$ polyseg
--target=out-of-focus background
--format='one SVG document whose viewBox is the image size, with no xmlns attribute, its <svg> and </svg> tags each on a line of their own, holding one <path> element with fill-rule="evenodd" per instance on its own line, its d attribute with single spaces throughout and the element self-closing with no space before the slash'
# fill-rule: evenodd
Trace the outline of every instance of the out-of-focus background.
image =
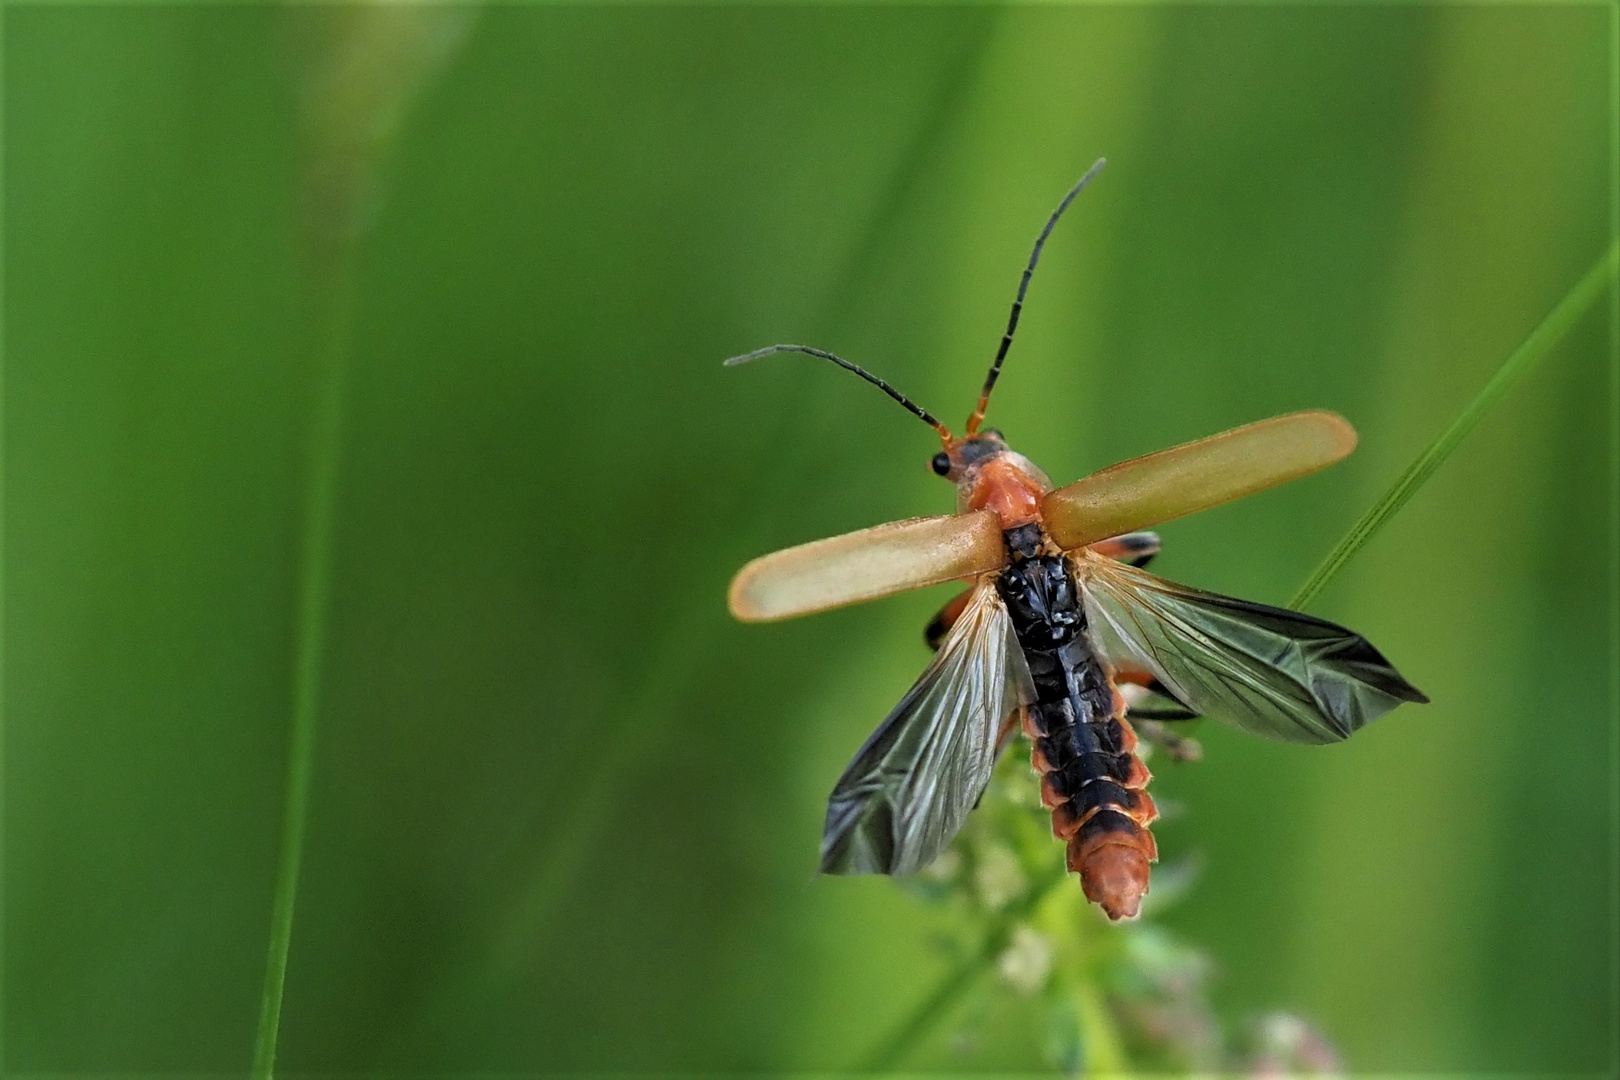
<svg viewBox="0 0 1620 1080">
<path fill-rule="evenodd" d="M 288 974 L 280 1059 L 285 1070 L 804 1070 L 848 1067 L 936 985 L 954 918 L 885 880 L 813 877 L 824 796 L 846 760 L 926 661 L 920 633 L 944 589 L 767 628 L 734 625 L 722 600 L 732 570 L 764 550 L 952 505 L 949 488 L 925 470 L 934 437 L 866 385 L 802 357 L 723 371 L 720 358 L 779 340 L 819 344 L 869 366 L 954 424 L 969 412 L 1033 236 L 1061 194 L 1097 155 L 1111 162 L 1050 241 L 991 419 L 1060 483 L 1117 460 L 1286 410 L 1326 406 L 1356 423 L 1361 450 L 1327 474 L 1166 527 L 1159 573 L 1204 587 L 1280 604 L 1401 468 L 1447 423 L 1609 243 L 1609 11 L 1605 6 L 539 7 L 363 9 L 10 6 L 4 16 L 4 1056 L 14 1073 L 245 1069 L 257 1019 L 283 790 L 312 456 L 335 462 L 331 546 L 308 844 Z M 1313 606 L 1369 635 L 1431 697 L 1331 749 L 1278 746 L 1205 726 L 1203 764 L 1156 764 L 1163 853 L 1201 858 L 1203 875 L 1163 924 L 1213 958 L 1212 1000 L 1229 1024 L 1281 1007 L 1311 1020 L 1356 1071 L 1602 1072 L 1615 1066 L 1612 328 L 1600 304 Z M 980 1009 L 981 986 L 907 1060 L 915 1069 L 1041 1069 L 1039 1040 L 1018 1008 Z"/>
</svg>

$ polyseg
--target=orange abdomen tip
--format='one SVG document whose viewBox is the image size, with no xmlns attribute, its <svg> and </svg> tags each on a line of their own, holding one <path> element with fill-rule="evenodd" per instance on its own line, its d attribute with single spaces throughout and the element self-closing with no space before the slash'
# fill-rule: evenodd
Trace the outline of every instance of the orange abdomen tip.
<svg viewBox="0 0 1620 1080">
<path fill-rule="evenodd" d="M 1112 921 L 1138 916 L 1142 898 L 1149 890 L 1151 863 L 1156 860 L 1156 846 L 1146 829 L 1136 826 L 1131 833 L 1098 834 L 1088 837 L 1077 835 L 1070 840 L 1067 855 L 1068 868 L 1080 875 L 1082 888 L 1087 899 L 1099 905 Z"/>
</svg>

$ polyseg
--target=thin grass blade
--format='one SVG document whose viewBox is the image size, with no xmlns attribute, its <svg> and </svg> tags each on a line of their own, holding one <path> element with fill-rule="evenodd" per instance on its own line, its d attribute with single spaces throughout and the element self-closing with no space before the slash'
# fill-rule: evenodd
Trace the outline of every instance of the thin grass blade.
<svg viewBox="0 0 1620 1080">
<path fill-rule="evenodd" d="M 313 303 L 312 325 L 317 361 L 311 376 L 317 393 L 307 442 L 300 542 L 288 752 L 270 928 L 250 1075 L 256 1080 L 273 1080 L 308 814 L 328 627 L 346 410 L 345 399 L 357 300 L 360 239 L 385 159 L 406 108 L 466 38 L 476 12 L 421 10 L 375 4 L 317 13 L 308 28 L 318 31 L 300 110 L 305 171 L 300 227 Z"/>
<path fill-rule="evenodd" d="M 1370 509 L 1357 521 L 1291 600 L 1289 606 L 1303 610 L 1363 546 L 1402 508 L 1503 396 L 1551 352 L 1553 347 L 1606 290 L 1620 268 L 1620 242 L 1615 244 L 1598 260 L 1509 357 L 1453 422 L 1424 450 Z"/>
</svg>

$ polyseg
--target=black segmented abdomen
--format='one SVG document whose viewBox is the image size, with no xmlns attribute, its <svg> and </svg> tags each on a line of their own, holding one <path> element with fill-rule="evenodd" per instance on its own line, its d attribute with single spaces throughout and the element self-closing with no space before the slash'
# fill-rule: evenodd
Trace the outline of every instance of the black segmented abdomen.
<svg viewBox="0 0 1620 1080">
<path fill-rule="evenodd" d="M 996 585 L 1007 609 L 1034 682 L 1035 702 L 1028 708 L 1026 730 L 1034 742 L 1033 764 L 1042 775 L 1042 800 L 1053 812 L 1055 834 L 1068 842 L 1068 867 L 1080 874 L 1086 895 L 1116 919 L 1134 914 L 1147 887 L 1148 865 L 1157 856 L 1148 826 L 1157 813 L 1144 789 L 1150 776 L 1134 752 L 1136 737 L 1116 706 L 1116 692 L 1088 642 L 1084 611 L 1072 569 L 1062 556 L 1015 557 Z"/>
</svg>

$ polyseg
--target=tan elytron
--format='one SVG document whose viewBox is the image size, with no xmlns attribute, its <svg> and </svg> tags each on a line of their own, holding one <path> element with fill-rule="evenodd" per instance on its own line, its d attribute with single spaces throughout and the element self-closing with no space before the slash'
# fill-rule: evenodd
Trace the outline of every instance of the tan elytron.
<svg viewBox="0 0 1620 1080">
<path fill-rule="evenodd" d="M 751 622 L 773 621 L 827 610 L 933 584 L 967 578 L 998 569 L 1007 559 L 996 515 L 983 511 L 971 514 L 920 518 L 890 523 L 782 550 L 751 561 L 734 577 L 727 597 L 731 613 L 740 620 Z"/>
<path fill-rule="evenodd" d="M 1068 550 L 1150 527 L 1309 475 L 1343 459 L 1356 447 L 1356 432 L 1342 416 L 1324 410 L 1282 415 L 1117 464 L 1046 495 L 1041 510 L 1047 531 L 1061 548 Z"/>
</svg>

